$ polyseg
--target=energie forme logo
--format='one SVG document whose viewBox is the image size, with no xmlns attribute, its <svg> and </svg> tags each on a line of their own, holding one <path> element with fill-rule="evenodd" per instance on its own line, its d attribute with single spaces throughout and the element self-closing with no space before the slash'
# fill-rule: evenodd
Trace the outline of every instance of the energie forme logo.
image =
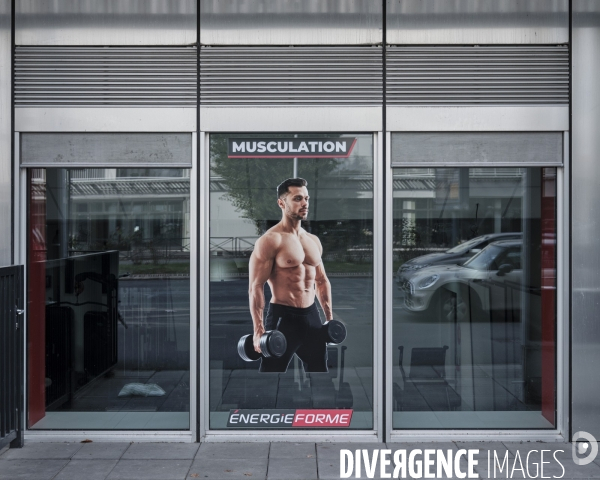
<svg viewBox="0 0 600 480">
<path fill-rule="evenodd" d="M 230 411 L 227 427 L 245 429 L 262 428 L 349 428 L 352 417 L 353 410 L 349 409 L 299 409 L 259 410 L 235 409 Z"/>
<path fill-rule="evenodd" d="M 428 448 L 407 450 L 373 449 L 374 450 L 360 449 L 354 450 L 344 449 L 340 451 L 340 478 L 409 478 L 413 479 L 430 478 L 505 478 L 510 479 L 549 478 L 564 478 L 570 463 L 567 451 L 572 448 L 572 459 L 575 465 L 582 466 L 592 463 L 598 453 L 598 445 L 596 439 L 589 433 L 580 431 L 574 434 L 571 448 L 566 444 L 563 449 L 547 449 L 548 444 L 536 443 L 523 444 L 524 449 L 515 451 L 514 456 L 509 454 L 508 450 L 500 453 L 494 450 L 489 450 L 481 456 L 479 449 L 460 449 L 456 451 Z M 423 447 L 436 445 L 423 443 Z"/>
</svg>

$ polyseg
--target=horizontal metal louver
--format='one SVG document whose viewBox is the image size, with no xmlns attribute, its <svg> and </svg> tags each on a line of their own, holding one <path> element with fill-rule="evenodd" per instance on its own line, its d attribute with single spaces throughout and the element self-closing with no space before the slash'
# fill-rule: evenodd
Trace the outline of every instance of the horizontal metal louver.
<svg viewBox="0 0 600 480">
<path fill-rule="evenodd" d="M 569 104 L 569 49 L 565 46 L 442 46 L 429 47 L 389 46 L 386 53 L 386 100 L 389 105 L 470 105 L 483 104 Z"/>
<path fill-rule="evenodd" d="M 195 106 L 197 95 L 197 49 L 192 47 L 17 47 L 15 51 L 15 106 Z"/>
<path fill-rule="evenodd" d="M 197 87 L 197 47 L 53 47 L 17 47 L 15 59 L 15 106 L 195 106 Z M 387 50 L 386 97 L 388 105 L 561 104 L 569 104 L 569 52 L 567 46 L 389 46 Z M 382 103 L 382 74 L 381 47 L 202 47 L 200 51 L 200 103 L 206 105 L 377 105 Z"/>
<path fill-rule="evenodd" d="M 205 105 L 328 105 L 376 105 L 382 103 L 382 47 L 205 47 L 200 49 L 200 104 Z"/>
</svg>

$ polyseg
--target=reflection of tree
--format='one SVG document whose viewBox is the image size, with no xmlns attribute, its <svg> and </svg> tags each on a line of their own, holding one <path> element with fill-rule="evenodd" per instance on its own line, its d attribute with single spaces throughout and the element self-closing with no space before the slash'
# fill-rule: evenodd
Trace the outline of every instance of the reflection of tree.
<svg viewBox="0 0 600 480">
<path fill-rule="evenodd" d="M 424 240 L 427 236 L 423 229 L 427 225 L 419 225 L 414 219 L 401 218 L 394 221 L 394 258 L 395 268 L 404 263 L 414 258 L 429 253 L 423 249 L 431 246 L 425 244 Z"/>
<path fill-rule="evenodd" d="M 420 246 L 421 242 L 421 237 L 416 224 L 415 220 L 406 218 L 401 219 L 402 225 L 402 245 L 407 246 L 414 246 L 412 247 Z"/>
<path fill-rule="evenodd" d="M 227 186 L 227 197 L 240 212 L 241 217 L 251 220 L 260 234 L 267 228 L 268 221 L 277 222 L 281 217 L 281 213 L 276 201 L 276 188 L 279 183 L 293 175 L 293 159 L 254 158 L 250 159 L 227 159 L 227 138 L 214 136 L 211 142 L 211 164 L 213 174 L 222 178 L 223 183 Z M 308 187 L 311 197 L 311 217 L 316 218 L 319 206 L 319 189 L 324 187 L 331 188 L 329 175 L 338 167 L 339 159 L 300 159 L 299 164 L 298 175 L 306 179 L 309 183 Z"/>
</svg>

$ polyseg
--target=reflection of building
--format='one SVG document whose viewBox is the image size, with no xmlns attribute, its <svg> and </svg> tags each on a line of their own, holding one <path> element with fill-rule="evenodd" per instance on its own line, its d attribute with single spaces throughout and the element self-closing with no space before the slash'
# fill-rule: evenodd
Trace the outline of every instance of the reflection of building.
<svg viewBox="0 0 600 480">
<path fill-rule="evenodd" d="M 45 278 L 45 283 L 29 282 L 28 300 L 36 306 L 35 320 L 31 321 L 30 348 L 45 352 L 45 374 L 41 377 L 37 371 L 29 377 L 29 389 L 41 390 L 38 398 L 29 400 L 29 427 L 35 429 L 53 428 L 57 425 L 75 425 L 69 414 L 89 410 L 88 422 L 111 423 L 111 418 L 106 412 L 107 398 L 114 389 L 124 392 L 118 406 L 109 401 L 112 406 L 126 413 L 130 422 L 140 425 L 135 408 L 129 407 L 129 391 L 136 391 L 136 384 L 163 385 L 156 388 L 160 396 L 180 395 L 174 383 L 183 376 L 188 364 L 189 346 L 189 322 L 190 208 L 189 170 L 122 169 L 34 169 L 30 177 L 31 234 L 29 247 L 38 260 L 30 266 L 30 277 Z M 184 429 L 188 422 L 189 405 L 158 399 L 152 403 L 158 418 L 169 416 L 168 412 L 179 412 L 172 424 Z M 162 375 L 148 375 L 143 372 L 160 370 Z"/>
<path fill-rule="evenodd" d="M 142 169 L 73 169 L 68 172 L 69 189 L 66 200 L 73 222 L 70 226 L 68 245 L 71 251 L 84 251 L 111 248 L 121 250 L 131 248 L 131 242 L 146 243 L 150 241 L 158 242 L 167 249 L 189 251 L 189 171 L 178 169 L 164 170 Z M 37 178 L 45 181 L 45 171 L 36 171 L 32 179 L 33 196 L 36 196 L 35 188 L 45 190 L 45 183 L 37 183 Z"/>
<path fill-rule="evenodd" d="M 395 170 L 393 180 L 394 198 L 401 198 L 403 202 L 394 204 L 394 216 L 403 220 L 396 225 L 400 230 L 394 233 L 400 238 L 401 246 L 438 247 L 449 248 L 479 235 L 498 232 L 521 231 L 520 215 L 525 187 L 523 176 L 525 169 L 515 168 L 474 168 L 469 170 L 467 174 L 459 174 L 459 169 L 414 169 L 402 168 Z M 470 225 L 459 232 L 454 225 L 459 219 L 469 219 Z"/>
<path fill-rule="evenodd" d="M 321 183 L 313 181 L 309 182 L 310 206 L 310 213 L 308 221 L 313 225 L 318 222 L 331 222 L 339 219 L 341 202 L 353 220 L 359 223 L 370 215 L 372 208 L 373 192 L 373 182 L 371 176 L 354 173 L 349 174 L 342 172 L 340 174 L 328 175 L 321 179 Z M 253 244 L 259 233 L 280 220 L 281 213 L 276 204 L 275 187 L 265 189 L 259 193 L 261 201 L 268 205 L 265 217 L 261 219 L 263 223 L 258 227 L 246 212 L 242 211 L 232 203 L 230 192 L 226 179 L 219 177 L 211 177 L 210 186 L 211 210 L 218 213 L 218 218 L 213 223 L 211 236 L 225 239 L 229 237 L 243 239 L 239 249 L 249 248 L 245 243 Z M 246 191 L 242 195 L 256 196 L 256 192 Z"/>
</svg>

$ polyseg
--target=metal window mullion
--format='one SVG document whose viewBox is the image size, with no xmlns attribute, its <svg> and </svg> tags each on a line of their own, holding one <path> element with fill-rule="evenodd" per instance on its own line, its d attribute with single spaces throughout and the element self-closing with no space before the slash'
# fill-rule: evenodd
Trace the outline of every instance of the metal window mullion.
<svg viewBox="0 0 600 480">
<path fill-rule="evenodd" d="M 7 336 L 9 340 L 9 344 L 7 345 L 8 357 L 7 361 L 8 391 L 7 405 L 9 414 L 7 420 L 8 431 L 12 431 L 16 430 L 16 406 L 15 397 L 20 387 L 17 382 L 18 376 L 16 373 L 16 361 L 17 331 L 16 324 L 17 320 L 16 311 L 16 303 L 15 286 L 16 276 L 15 267 L 13 267 L 10 276 L 3 277 L 2 298 L 0 305 L 3 305 L 4 314 L 7 316 L 6 320 Z"/>
<path fill-rule="evenodd" d="M 2 351 L 0 354 L 0 440 L 8 434 L 9 430 L 7 424 L 9 413 L 7 398 L 10 393 L 8 373 L 10 367 L 8 363 L 9 354 L 8 350 L 12 339 L 9 337 L 7 325 L 6 304 L 4 296 L 4 276 L 0 276 L 0 340 L 2 347 Z"/>
</svg>

